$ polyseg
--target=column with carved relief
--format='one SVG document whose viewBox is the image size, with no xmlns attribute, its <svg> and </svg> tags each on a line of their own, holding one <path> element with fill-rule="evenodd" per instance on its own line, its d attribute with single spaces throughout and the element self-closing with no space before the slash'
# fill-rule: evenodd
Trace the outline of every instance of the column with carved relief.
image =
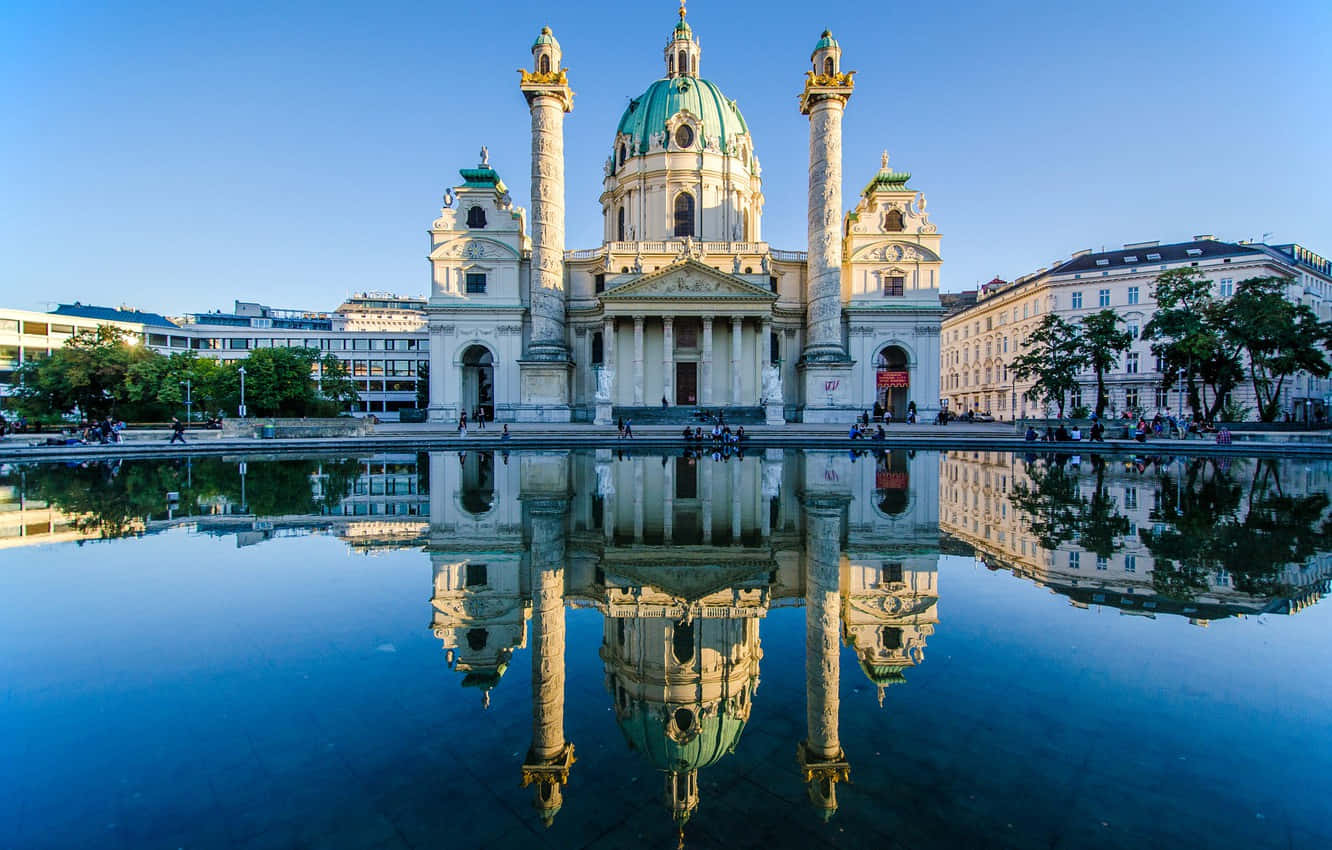
<svg viewBox="0 0 1332 850">
<path fill-rule="evenodd" d="M 571 420 L 570 391 L 571 362 L 567 338 L 564 251 L 565 208 L 563 122 L 565 113 L 572 111 L 573 93 L 568 85 L 567 71 L 560 66 L 562 55 L 558 41 L 546 26 L 532 46 L 533 70 L 522 70 L 520 88 L 528 102 L 531 118 L 531 203 L 532 245 L 530 277 L 530 302 L 531 336 L 524 359 L 520 363 L 521 382 L 518 418 L 529 421 L 567 421 Z"/>
<path fill-rule="evenodd" d="M 851 362 L 842 339 L 842 118 L 853 87 L 853 72 L 843 73 L 840 66 L 841 50 L 831 33 L 825 30 L 811 55 L 812 70 L 806 72 L 806 83 L 800 98 L 800 111 L 810 119 L 810 156 L 808 210 L 808 251 L 806 303 L 806 339 L 800 362 L 805 422 L 840 422 L 853 405 Z"/>
<path fill-rule="evenodd" d="M 713 378 L 712 374 L 713 348 L 713 316 L 703 316 L 702 320 L 702 336 L 701 355 L 699 367 L 699 380 L 700 388 L 698 397 L 700 405 L 706 406 L 713 403 Z"/>
</svg>

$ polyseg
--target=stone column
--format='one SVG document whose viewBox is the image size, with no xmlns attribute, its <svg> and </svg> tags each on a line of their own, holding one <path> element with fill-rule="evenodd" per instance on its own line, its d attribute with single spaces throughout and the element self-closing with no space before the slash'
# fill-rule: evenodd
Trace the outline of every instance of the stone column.
<svg viewBox="0 0 1332 850">
<path fill-rule="evenodd" d="M 797 756 L 811 802 L 828 818 L 837 808 L 835 787 L 838 781 L 849 781 L 849 766 L 839 740 L 840 629 L 840 598 L 839 589 L 841 517 L 849 498 L 843 495 L 805 494 L 804 501 L 806 524 L 806 688 L 807 738 L 798 747 Z"/>
<path fill-rule="evenodd" d="M 702 466 L 700 493 L 701 499 L 701 518 L 703 543 L 711 546 L 713 527 L 712 506 L 713 484 L 713 470 L 716 464 L 707 460 L 706 456 L 701 462 Z"/>
<path fill-rule="evenodd" d="M 644 330 L 645 316 L 638 315 L 633 317 L 634 327 L 633 404 L 641 407 L 644 403 Z"/>
<path fill-rule="evenodd" d="M 432 321 L 429 324 L 429 371 L 428 382 L 429 386 L 428 417 L 429 422 L 445 422 L 450 420 L 452 411 L 445 405 L 446 381 L 449 371 L 446 356 L 446 327 L 442 322 Z"/>
<path fill-rule="evenodd" d="M 663 469 L 663 543 L 668 544 L 672 543 L 676 462 L 676 458 L 672 457 L 667 459 L 666 465 Z"/>
<path fill-rule="evenodd" d="M 562 786 L 568 782 L 570 768 L 574 762 L 574 746 L 564 738 L 565 632 L 564 592 L 565 522 L 567 511 L 567 477 L 560 481 L 560 460 L 566 477 L 568 458 L 543 458 L 541 474 L 532 476 L 540 491 L 534 495 L 524 490 L 523 499 L 531 527 L 531 545 L 529 567 L 532 598 L 531 637 L 533 741 L 522 766 L 522 786 L 535 785 L 535 806 L 548 826 L 562 805 Z"/>
<path fill-rule="evenodd" d="M 573 98 L 565 70 L 559 67 L 561 52 L 549 28 L 545 28 L 533 46 L 534 70 L 523 70 L 520 86 L 529 106 L 531 122 L 531 233 L 532 241 L 530 303 L 531 336 L 524 361 L 520 361 L 521 380 L 519 417 L 531 421 L 567 421 L 571 419 L 569 375 L 571 369 L 566 327 L 566 300 L 564 260 L 564 176 L 563 117 L 572 110 Z"/>
<path fill-rule="evenodd" d="M 730 321 L 731 327 L 731 386 L 730 401 L 731 405 L 738 406 L 742 404 L 742 347 L 743 317 L 733 316 Z"/>
<path fill-rule="evenodd" d="M 613 418 L 613 406 L 617 400 L 615 391 L 618 387 L 617 381 L 615 348 L 616 344 L 615 325 L 615 317 L 605 317 L 603 321 L 603 359 L 602 370 L 609 378 L 609 394 L 603 396 L 600 390 L 600 379 L 598 379 L 598 386 L 593 388 L 596 395 L 596 404 L 594 425 L 610 425 Z"/>
<path fill-rule="evenodd" d="M 853 407 L 851 362 L 842 340 L 841 316 L 842 230 L 842 122 L 845 106 L 853 90 L 852 73 L 840 73 L 840 49 L 827 31 L 813 53 L 814 66 L 800 98 L 800 111 L 810 119 L 810 158 L 808 204 L 808 261 L 806 337 L 800 365 L 803 371 L 805 422 L 835 422 L 844 418 L 843 410 Z M 826 62 L 833 63 L 829 73 Z"/>
<path fill-rule="evenodd" d="M 700 385 L 699 400 L 700 405 L 711 405 L 713 401 L 712 394 L 713 323 L 713 316 L 703 316 L 702 320 L 702 345 L 699 369 L 699 381 Z"/>
<path fill-rule="evenodd" d="M 673 316 L 666 316 L 662 318 L 663 324 L 663 395 L 672 406 L 677 402 L 673 392 L 675 367 L 674 358 L 673 329 Z"/>
<path fill-rule="evenodd" d="M 633 459 L 633 532 L 635 545 L 643 543 L 644 529 L 644 461 L 642 457 Z"/>
</svg>

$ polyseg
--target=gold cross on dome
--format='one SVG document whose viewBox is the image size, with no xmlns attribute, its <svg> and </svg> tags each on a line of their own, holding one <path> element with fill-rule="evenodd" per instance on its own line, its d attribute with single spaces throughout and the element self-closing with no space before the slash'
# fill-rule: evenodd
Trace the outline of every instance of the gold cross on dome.
<svg viewBox="0 0 1332 850">
<path fill-rule="evenodd" d="M 681 20 L 684 20 L 686 16 L 686 0 L 680 0 L 679 16 Z"/>
</svg>

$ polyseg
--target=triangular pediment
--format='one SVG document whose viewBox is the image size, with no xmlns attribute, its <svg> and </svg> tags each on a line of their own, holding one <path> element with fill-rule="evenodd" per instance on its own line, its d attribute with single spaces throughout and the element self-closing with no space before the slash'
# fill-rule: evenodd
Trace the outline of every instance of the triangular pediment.
<svg viewBox="0 0 1332 850">
<path fill-rule="evenodd" d="M 756 285 L 733 275 L 727 274 L 693 259 L 685 259 L 604 292 L 600 297 L 603 301 L 612 302 L 635 300 L 746 301 L 760 303 L 776 301 L 777 295 L 764 287 Z"/>
</svg>

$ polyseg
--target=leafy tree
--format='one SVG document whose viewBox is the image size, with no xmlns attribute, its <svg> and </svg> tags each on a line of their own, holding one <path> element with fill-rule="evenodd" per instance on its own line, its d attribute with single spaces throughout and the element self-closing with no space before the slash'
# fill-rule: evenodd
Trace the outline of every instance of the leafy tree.
<svg viewBox="0 0 1332 850">
<path fill-rule="evenodd" d="M 1014 358 L 1011 368 L 1018 380 L 1034 380 L 1033 386 L 1024 393 L 1024 397 L 1032 401 L 1057 404 L 1059 418 L 1064 416 L 1065 396 L 1078 387 L 1077 375 L 1085 365 L 1085 355 L 1079 342 L 1077 328 L 1053 313 L 1048 313 L 1038 326 L 1029 334 L 1023 344 L 1023 352 Z"/>
<path fill-rule="evenodd" d="M 227 363 L 219 371 L 216 382 L 218 401 L 235 410 L 240 400 L 240 379 L 238 367 L 245 367 L 245 399 L 248 412 L 261 416 L 318 416 L 335 415 L 348 401 L 358 398 L 354 384 L 343 365 L 332 355 L 321 356 L 316 348 L 264 348 L 252 351 L 244 361 Z M 316 390 L 316 371 L 321 371 L 322 395 Z"/>
<path fill-rule="evenodd" d="M 210 358 L 201 358 L 193 351 L 149 358 L 135 364 L 126 373 L 126 396 L 135 404 L 141 418 L 162 420 L 181 413 L 184 409 L 187 393 L 185 383 L 189 382 L 188 397 L 193 405 L 193 410 L 201 414 L 219 407 L 218 380 L 223 368 L 219 362 Z"/>
<path fill-rule="evenodd" d="M 1113 310 L 1106 309 L 1083 317 L 1081 321 L 1080 349 L 1085 362 L 1091 367 L 1095 375 L 1097 390 L 1095 413 L 1098 418 L 1103 416 L 1108 400 L 1104 378 L 1106 372 L 1111 370 L 1118 364 L 1119 356 L 1129 348 L 1133 340 L 1129 332 L 1118 329 L 1122 321 Z"/>
<path fill-rule="evenodd" d="M 132 343 L 122 331 L 110 326 L 100 326 L 95 329 L 82 330 L 69 339 L 65 345 L 44 359 L 26 362 L 15 373 L 14 407 L 22 414 L 35 418 L 45 418 L 71 413 L 76 409 L 85 417 L 96 418 L 116 414 L 120 405 L 128 401 L 126 376 L 133 365 L 162 356 L 149 349 Z"/>
<path fill-rule="evenodd" d="M 1302 370 L 1321 379 L 1329 375 L 1329 366 L 1320 345 L 1330 337 L 1309 306 L 1291 302 L 1283 291 L 1291 282 L 1285 277 L 1265 277 L 1240 281 L 1235 294 L 1222 309 L 1228 338 L 1247 355 L 1250 377 L 1257 401 L 1259 417 L 1264 422 L 1274 421 L 1280 413 L 1281 393 L 1286 379 Z"/>
<path fill-rule="evenodd" d="M 1091 497 L 1082 496 L 1078 476 L 1065 469 L 1061 462 L 1039 466 L 1031 463 L 1026 470 L 1031 483 L 1016 482 L 1009 500 L 1022 515 L 1028 527 L 1046 551 L 1057 551 L 1062 544 L 1075 540 L 1087 551 L 1107 558 L 1122 547 L 1122 537 L 1128 532 L 1129 521 L 1118 509 L 1117 503 L 1108 493 L 1104 484 L 1105 463 L 1093 456 L 1095 471 L 1095 486 Z"/>
<path fill-rule="evenodd" d="M 1164 362 L 1163 388 L 1168 389 L 1174 385 L 1180 372 L 1184 373 L 1190 407 L 1196 417 L 1215 419 L 1223 405 L 1226 396 L 1243 378 L 1243 371 L 1236 345 L 1227 337 L 1224 304 L 1212 296 L 1212 283 L 1195 268 L 1180 268 L 1166 271 L 1157 276 L 1153 291 L 1158 310 L 1143 330 L 1143 336 L 1153 341 L 1152 352 Z"/>
<path fill-rule="evenodd" d="M 419 367 L 416 391 L 416 408 L 423 410 L 429 407 L 429 367 L 428 363 L 424 363 Z"/>
</svg>

